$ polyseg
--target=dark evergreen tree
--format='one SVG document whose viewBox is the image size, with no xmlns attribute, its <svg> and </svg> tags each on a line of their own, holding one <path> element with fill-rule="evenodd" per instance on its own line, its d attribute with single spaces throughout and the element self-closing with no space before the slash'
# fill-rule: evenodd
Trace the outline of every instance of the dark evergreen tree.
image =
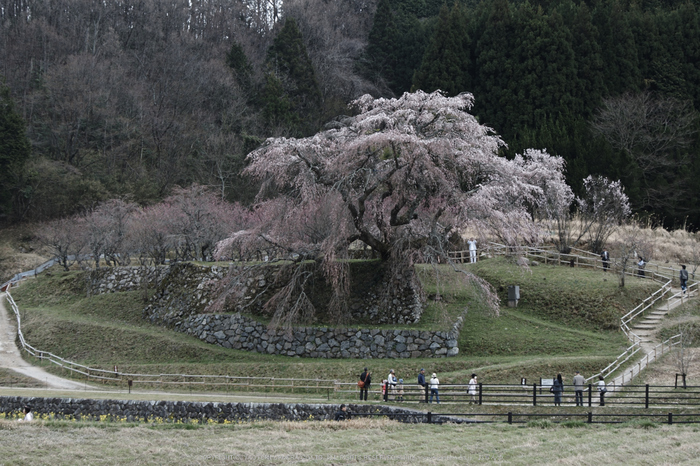
<svg viewBox="0 0 700 466">
<path fill-rule="evenodd" d="M 297 126 L 290 129 L 290 134 L 300 136 L 312 134 L 317 131 L 320 124 L 319 119 L 321 113 L 322 97 L 313 66 L 306 50 L 301 33 L 294 19 L 288 18 L 273 42 L 267 53 L 266 65 L 268 69 L 266 87 L 271 87 L 265 91 L 266 98 L 265 105 L 266 110 L 271 103 L 272 96 L 280 96 L 288 101 L 295 118 L 278 120 L 298 122 Z M 286 105 L 274 105 L 280 112 Z M 281 95 L 278 87 L 282 88 Z"/>
<path fill-rule="evenodd" d="M 391 89 L 395 95 L 401 95 L 405 92 L 410 91 L 416 69 L 420 66 L 427 42 L 427 36 L 425 32 L 425 28 L 416 16 L 411 14 L 400 13 L 396 15 L 397 21 L 396 35 L 394 40 L 395 46 L 392 59 L 396 64 L 394 69 L 393 78 L 390 84 Z M 427 21 L 428 25 L 432 21 Z"/>
<path fill-rule="evenodd" d="M 577 77 L 576 81 L 574 110 L 577 115 L 587 119 L 600 104 L 605 91 L 605 86 L 603 80 L 603 63 L 599 42 L 599 34 L 597 28 L 593 25 L 590 10 L 584 2 L 576 6 L 572 1 L 560 6 L 561 14 L 571 33 L 571 44 L 575 55 Z"/>
<path fill-rule="evenodd" d="M 574 98 L 577 80 L 575 63 L 570 34 L 559 14 L 555 12 L 550 15 L 545 15 L 541 8 L 535 8 L 525 2 L 516 11 L 514 18 L 517 23 L 517 38 L 513 61 L 517 78 L 516 104 L 514 106 L 516 113 L 511 117 L 509 126 L 513 127 L 516 131 L 536 126 L 551 117 L 556 118 L 562 115 L 567 115 L 575 111 Z"/>
<path fill-rule="evenodd" d="M 412 88 L 430 92 L 439 89 L 451 96 L 467 91 L 471 91 L 471 76 L 472 71 L 471 60 L 470 41 L 467 31 L 467 22 L 462 9 L 459 4 L 455 3 L 451 10 L 445 5 L 441 9 L 436 31 L 425 51 L 421 65 L 414 75 Z"/>
<path fill-rule="evenodd" d="M 394 64 L 392 58 L 393 45 L 392 41 L 396 35 L 393 14 L 391 7 L 390 0 L 379 0 L 374 17 L 373 24 L 368 37 L 368 42 L 361 65 L 363 73 L 371 80 L 376 83 L 385 81 L 388 88 L 389 82 L 393 81 L 393 77 L 394 73 L 393 68 Z"/>
<path fill-rule="evenodd" d="M 13 196 L 18 195 L 22 186 L 23 168 L 30 155 L 30 144 L 26 134 L 26 125 L 20 115 L 15 111 L 14 104 L 10 94 L 10 90 L 4 84 L 0 84 L 0 219 L 11 216 Z"/>
<path fill-rule="evenodd" d="M 618 95 L 625 92 L 632 92 L 640 90 L 642 82 L 639 71 L 637 52 L 634 36 L 629 25 L 627 16 L 622 5 L 619 0 L 612 0 L 599 3 L 594 13 L 594 23 L 600 32 L 600 44 L 604 65 L 604 81 L 608 95 Z"/>
<path fill-rule="evenodd" d="M 474 84 L 475 104 L 475 113 L 482 123 L 494 128 L 497 132 L 507 139 L 513 135 L 513 128 L 508 125 L 509 119 L 516 111 L 516 97 L 518 90 L 518 78 L 516 74 L 513 50 L 516 44 L 516 28 L 513 22 L 510 6 L 507 0 L 494 0 L 488 6 L 484 24 L 480 28 L 481 36 L 477 38 L 475 53 L 476 75 L 477 80 Z"/>
<path fill-rule="evenodd" d="M 392 7 L 391 0 L 380 0 L 377 6 L 372 27 L 368 37 L 368 43 L 361 64 L 363 74 L 375 83 L 397 95 L 410 90 L 414 73 L 421 62 L 426 42 L 424 29 L 420 22 L 415 15 L 404 10 L 395 11 Z"/>
<path fill-rule="evenodd" d="M 240 86 L 247 90 L 251 88 L 251 81 L 252 67 L 240 43 L 234 42 L 226 56 L 226 63 L 234 72 L 237 80 Z"/>
<path fill-rule="evenodd" d="M 684 77 L 686 89 L 685 94 L 693 100 L 696 109 L 700 109 L 700 20 L 697 9 L 693 3 L 685 3 L 669 14 L 664 30 L 663 36 L 666 41 L 682 52 L 682 63 L 684 70 Z"/>
<path fill-rule="evenodd" d="M 300 123 L 300 118 L 298 114 L 293 111 L 293 107 L 291 103 L 280 79 L 274 72 L 268 72 L 265 76 L 265 84 L 261 98 L 263 116 L 269 132 L 276 136 L 283 135 L 287 136 L 297 134 Z"/>
</svg>

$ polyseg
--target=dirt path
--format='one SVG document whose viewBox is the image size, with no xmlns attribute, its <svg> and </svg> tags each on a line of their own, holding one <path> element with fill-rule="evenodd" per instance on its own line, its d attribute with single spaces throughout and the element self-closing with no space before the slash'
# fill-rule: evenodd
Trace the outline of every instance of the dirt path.
<svg viewBox="0 0 700 466">
<path fill-rule="evenodd" d="M 15 344 L 16 334 L 16 321 L 13 314 L 6 309 L 5 302 L 5 293 L 0 293 L 0 368 L 8 369 L 23 375 L 37 380 L 44 384 L 47 388 L 62 389 L 86 389 L 86 384 L 58 377 L 28 363 L 21 356 L 20 351 Z"/>
</svg>

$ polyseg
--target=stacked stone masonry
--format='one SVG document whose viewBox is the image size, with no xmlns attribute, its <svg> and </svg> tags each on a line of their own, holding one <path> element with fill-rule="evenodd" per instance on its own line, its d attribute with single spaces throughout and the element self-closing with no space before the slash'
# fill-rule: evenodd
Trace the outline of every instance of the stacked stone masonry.
<svg viewBox="0 0 700 466">
<path fill-rule="evenodd" d="M 128 291 L 133 291 L 141 289 L 144 285 L 150 288 L 158 286 L 169 271 L 167 267 L 158 267 L 149 266 L 145 267 L 114 267 L 102 268 L 88 272 L 88 295 L 94 295 L 106 293 Z"/>
<path fill-rule="evenodd" d="M 218 283 L 226 274 L 226 269 L 221 267 L 205 267 L 185 263 L 161 268 L 159 272 L 152 271 L 149 281 L 157 290 L 150 303 L 144 310 L 144 317 L 154 323 L 166 326 L 194 336 L 205 342 L 229 348 L 294 357 L 327 358 L 359 358 L 364 359 L 434 357 L 446 357 L 458 355 L 459 350 L 457 342 L 464 318 L 460 316 L 449 331 L 426 331 L 401 329 L 338 328 L 330 327 L 294 327 L 291 332 L 268 329 L 266 325 L 240 312 L 229 314 L 207 314 L 202 312 L 212 301 L 213 291 Z M 103 270 L 96 276 L 94 271 L 90 283 L 94 292 L 108 292 L 138 289 L 143 272 L 140 267 Z M 249 280 L 245 285 L 244 302 L 250 303 L 271 281 L 271 277 L 262 275 Z M 239 310 L 246 307 L 239 304 Z"/>
<path fill-rule="evenodd" d="M 459 350 L 457 344 L 459 330 L 448 332 L 437 332 L 401 329 L 372 329 L 317 327 L 296 327 L 290 334 L 283 331 L 270 330 L 263 324 L 240 314 L 231 315 L 197 315 L 176 323 L 174 328 L 194 336 L 209 343 L 229 348 L 295 357 L 328 358 L 396 358 L 441 357 L 458 355 Z"/>
<path fill-rule="evenodd" d="M 166 401 L 149 401 L 59 398 L 11 397 L 0 397 L 0 412 L 4 413 L 6 418 L 18 417 L 26 405 L 30 406 L 37 419 L 46 416 L 53 419 L 73 419 L 90 421 L 104 419 L 115 421 L 142 422 L 179 422 L 218 423 L 260 420 L 287 421 L 313 421 L 332 420 L 340 405 L 263 403 L 233 403 Z M 349 404 L 350 413 L 381 416 L 387 416 L 406 423 L 421 423 L 427 421 L 424 412 L 387 406 Z M 438 423 L 456 420 L 451 418 L 435 415 L 432 421 Z"/>
</svg>

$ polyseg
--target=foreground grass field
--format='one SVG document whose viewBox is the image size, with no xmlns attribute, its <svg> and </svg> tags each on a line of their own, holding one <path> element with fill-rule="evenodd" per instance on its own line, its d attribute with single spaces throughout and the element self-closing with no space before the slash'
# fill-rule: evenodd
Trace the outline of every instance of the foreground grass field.
<svg viewBox="0 0 700 466">
<path fill-rule="evenodd" d="M 24 336 L 34 346 L 80 363 L 111 370 L 116 365 L 123 371 L 154 374 L 165 373 L 215 374 L 327 379 L 353 382 L 366 364 L 380 380 L 393 368 L 399 376 L 412 381 L 422 366 L 429 372 L 438 372 L 442 383 L 466 383 L 471 372 L 478 371 L 484 383 L 519 383 L 521 376 L 533 381 L 556 373 L 571 374 L 577 369 L 592 374 L 606 365 L 627 346 L 627 341 L 616 327 L 616 320 L 658 286 L 648 281 L 629 279 L 627 288 L 620 290 L 613 276 L 592 271 L 552 266 L 540 266 L 524 270 L 504 260 L 490 260 L 468 267 L 491 283 L 505 301 L 505 284 L 520 284 L 522 299 L 517 309 L 502 307 L 498 318 L 484 309 L 474 288 L 457 279 L 445 268 L 438 283 L 423 274 L 426 291 L 430 295 L 441 294 L 441 300 L 431 302 L 420 325 L 408 328 L 443 328 L 467 308 L 467 317 L 459 340 L 460 355 L 454 358 L 406 360 L 317 360 L 279 357 L 226 349 L 206 344 L 195 338 L 152 325 L 142 318 L 143 302 L 138 291 L 86 297 L 84 280 L 79 273 L 54 272 L 27 282 L 13 292 L 22 313 Z"/>
<path fill-rule="evenodd" d="M 0 421 L 0 457 L 14 464 L 203 464 L 289 465 L 395 464 L 448 465 L 495 464 L 522 465 L 554 463 L 568 465 L 628 464 L 633 465 L 696 464 L 700 454 L 700 428 L 692 426 L 668 426 L 645 423 L 589 426 L 577 423 L 555 426 L 547 422 L 537 422 L 521 426 L 493 425 L 406 425 L 384 420 L 355 419 L 347 422 L 259 422 L 223 426 L 117 425 L 106 423 L 37 422 L 30 424 L 7 421 Z"/>
</svg>

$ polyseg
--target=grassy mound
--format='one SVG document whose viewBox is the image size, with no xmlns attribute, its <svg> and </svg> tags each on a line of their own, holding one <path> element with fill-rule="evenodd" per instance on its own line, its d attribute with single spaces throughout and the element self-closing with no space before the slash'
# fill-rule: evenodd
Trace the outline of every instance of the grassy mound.
<svg viewBox="0 0 700 466">
<path fill-rule="evenodd" d="M 440 278 L 418 269 L 427 294 L 433 297 L 420 324 L 405 328 L 428 329 L 446 329 L 467 308 L 467 317 L 459 341 L 460 355 L 456 358 L 404 360 L 326 360 L 294 359 L 226 349 L 203 343 L 195 338 L 152 325 L 142 318 L 143 302 L 138 291 L 86 297 L 84 277 L 79 273 L 54 272 L 27 282 L 12 293 L 22 312 L 25 337 L 34 346 L 77 362 L 108 369 L 118 364 L 120 370 L 145 373 L 177 373 L 334 379 L 353 382 L 364 366 L 369 366 L 380 381 L 391 368 L 408 381 L 413 381 L 422 366 L 429 372 L 439 372 L 442 383 L 465 383 L 472 371 L 478 371 L 485 383 L 516 383 L 523 377 L 533 380 L 560 372 L 567 374 L 577 369 L 589 373 L 601 369 L 627 345 L 624 336 L 611 323 L 658 286 L 646 281 L 629 279 L 627 289 L 620 291 L 614 276 L 565 267 L 541 266 L 525 271 L 504 260 L 492 260 L 467 266 L 494 285 L 505 303 L 508 284 L 520 284 L 522 298 L 517 309 L 501 308 L 500 317 L 495 317 L 484 307 L 478 288 L 465 282 L 447 267 L 440 269 Z"/>
</svg>

